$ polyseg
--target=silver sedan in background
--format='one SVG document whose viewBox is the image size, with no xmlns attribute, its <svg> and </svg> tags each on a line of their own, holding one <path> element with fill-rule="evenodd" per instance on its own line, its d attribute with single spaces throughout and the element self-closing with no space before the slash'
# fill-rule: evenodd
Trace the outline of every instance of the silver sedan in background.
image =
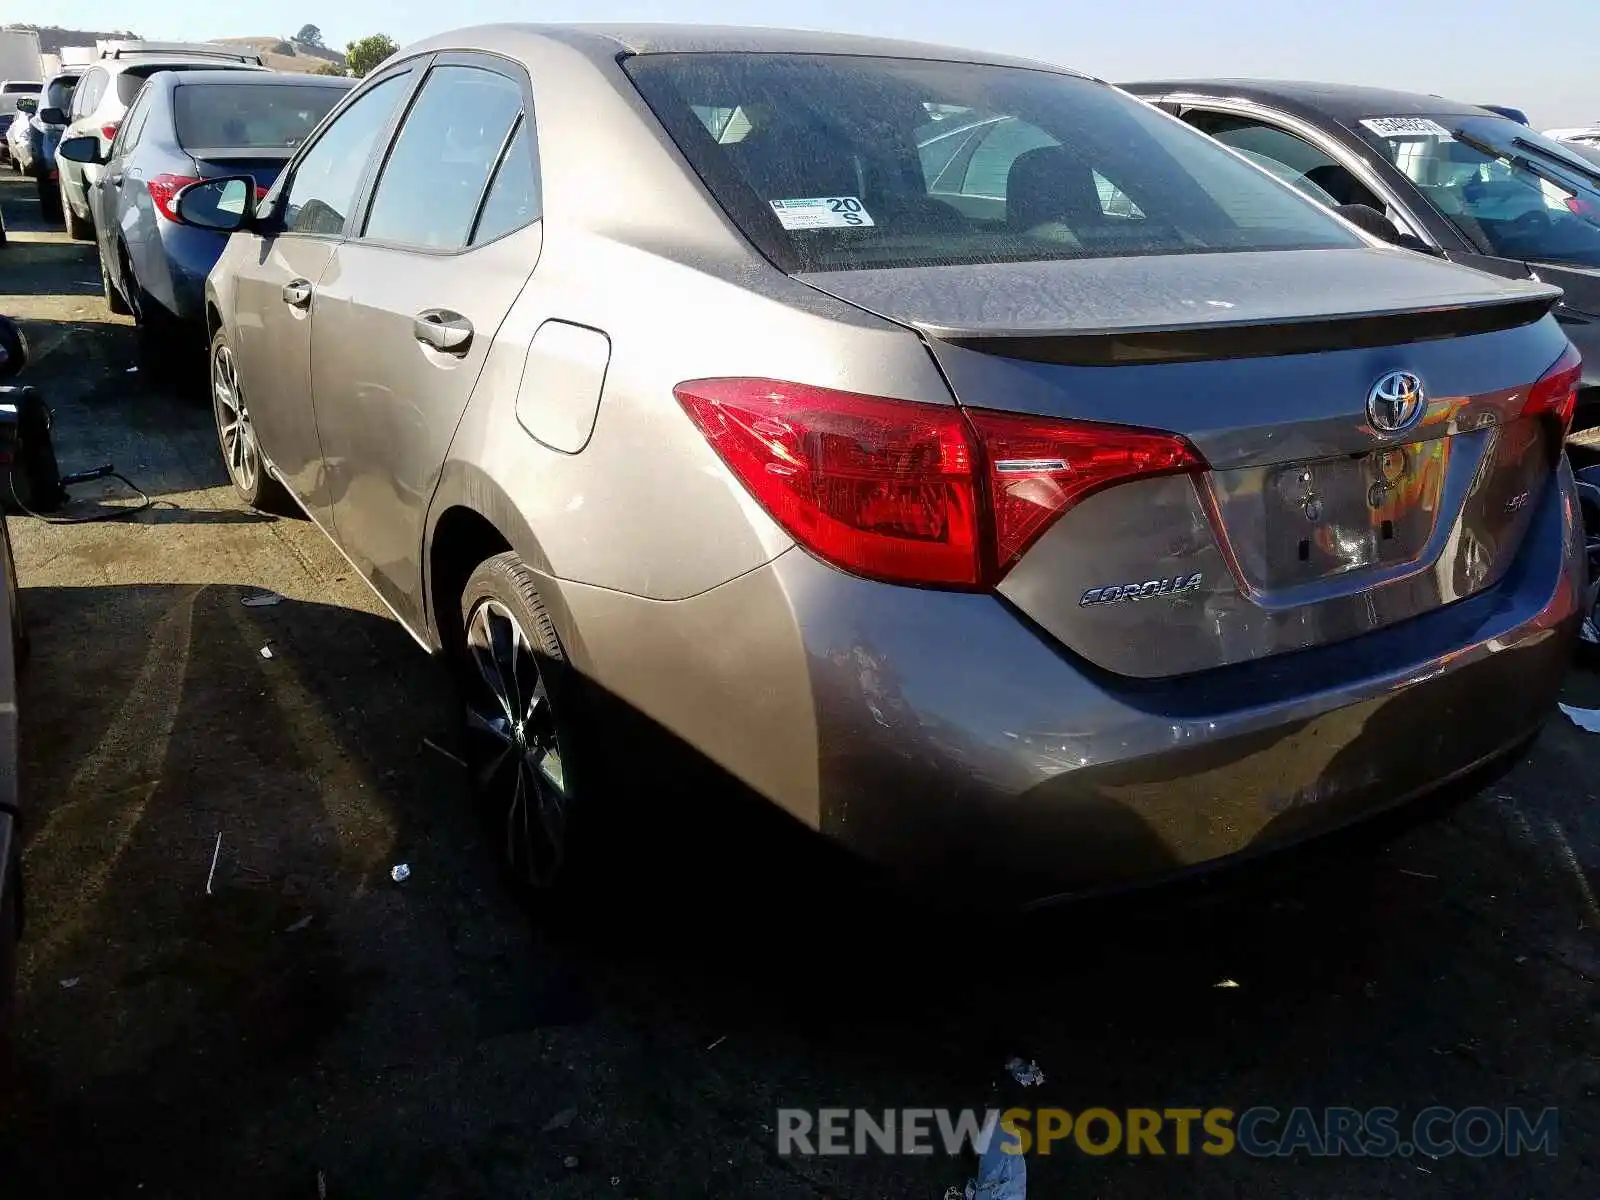
<svg viewBox="0 0 1600 1200">
<path fill-rule="evenodd" d="M 196 183 L 176 200 L 183 220 L 234 232 L 207 285 L 211 380 L 221 452 L 246 502 L 303 507 L 421 643 L 458 669 L 473 768 L 518 875 L 548 885 L 572 867 L 608 796 L 594 782 L 624 735 L 600 713 L 631 712 L 795 817 L 904 879 L 982 885 L 1018 902 L 1160 879 L 1300 842 L 1513 760 L 1552 705 L 1579 617 L 1583 572 L 1570 477 L 1558 452 L 1579 369 L 1543 284 L 1513 283 L 1388 247 L 1169 116 L 1087 76 L 1034 62 L 898 42 L 763 30 L 503 26 L 459 30 L 404 49 L 330 114 L 261 201 L 248 177 Z"/>
</svg>

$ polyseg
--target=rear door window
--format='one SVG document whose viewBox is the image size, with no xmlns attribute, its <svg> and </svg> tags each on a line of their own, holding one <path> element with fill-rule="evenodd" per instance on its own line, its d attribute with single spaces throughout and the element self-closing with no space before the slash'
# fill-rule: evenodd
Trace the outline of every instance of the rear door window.
<svg viewBox="0 0 1600 1200">
<path fill-rule="evenodd" d="M 108 78 L 107 72 L 100 69 L 93 69 L 82 78 L 79 88 L 75 92 L 71 116 L 75 119 L 89 115 L 94 111 L 104 93 Z"/>
<path fill-rule="evenodd" d="M 496 171 L 485 198 L 470 240 L 471 245 L 481 245 L 519 229 L 540 216 L 540 189 L 533 149 L 533 133 L 525 119 L 518 127 Z"/>
<path fill-rule="evenodd" d="M 142 93 L 126 114 L 111 145 L 108 155 L 108 160 L 125 154 L 138 144 L 153 105 L 153 93 Z"/>
<path fill-rule="evenodd" d="M 524 107 L 520 84 L 496 72 L 470 66 L 446 65 L 433 69 L 406 117 L 378 181 L 366 222 L 363 237 L 424 249 L 453 250 L 466 246 L 493 170 Z"/>
<path fill-rule="evenodd" d="M 1251 156 L 1270 160 L 1281 167 L 1280 177 L 1298 186 L 1304 181 L 1332 197 L 1336 204 L 1360 204 L 1385 212 L 1388 205 L 1368 188 L 1347 168 L 1326 152 L 1300 136 L 1261 120 L 1227 113 L 1190 111 L 1184 114 L 1187 121 L 1224 144 Z"/>
<path fill-rule="evenodd" d="M 978 64 L 843 56 L 712 53 L 639 55 L 623 63 L 643 95 L 718 201 L 752 241 L 787 270 L 815 270 L 1364 245 L 1326 212 L 1266 178 L 1207 139 L 1108 86 L 1059 72 Z"/>
</svg>

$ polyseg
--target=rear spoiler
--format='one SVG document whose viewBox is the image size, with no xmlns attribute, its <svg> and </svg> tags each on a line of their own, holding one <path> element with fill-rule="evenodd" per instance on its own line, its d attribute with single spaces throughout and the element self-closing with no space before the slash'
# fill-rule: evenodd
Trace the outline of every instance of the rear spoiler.
<svg viewBox="0 0 1600 1200">
<path fill-rule="evenodd" d="M 1098 366 L 1236 359 L 1371 348 L 1478 335 L 1530 325 L 1547 316 L 1560 296 L 1554 295 L 1393 313 L 1254 324 L 1216 324 L 1143 330 L 1013 334 L 947 329 L 913 323 L 925 336 L 955 346 L 1013 359 L 1063 365 Z"/>
</svg>

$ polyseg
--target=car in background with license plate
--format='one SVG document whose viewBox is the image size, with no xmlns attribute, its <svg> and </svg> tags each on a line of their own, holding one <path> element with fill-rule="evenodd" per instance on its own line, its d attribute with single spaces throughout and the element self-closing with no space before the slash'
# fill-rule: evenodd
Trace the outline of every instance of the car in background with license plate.
<svg viewBox="0 0 1600 1200">
<path fill-rule="evenodd" d="M 263 196 L 296 149 L 355 84 L 354 79 L 306 74 L 195 70 L 157 73 L 143 87 L 104 157 L 96 137 L 69 138 L 61 147 L 62 158 L 103 168 L 87 192 L 98 248 L 104 296 L 113 312 L 133 314 L 141 345 L 151 366 L 162 365 L 169 350 L 191 350 L 194 362 L 202 361 L 205 339 L 203 283 L 227 240 L 222 234 L 177 222 L 172 204 L 182 189 L 205 178 L 248 173 Z"/>
<path fill-rule="evenodd" d="M 1471 783 L 1517 759 L 1553 706 L 1582 613 L 1582 544 L 1562 442 L 1581 370 L 1547 284 L 1499 277 L 1389 246 L 1170 116 L 1078 72 L 998 55 L 812 32 L 502 25 L 449 33 L 404 49 L 371 74 L 294 156 L 263 199 L 248 173 L 191 184 L 175 201 L 179 219 L 232 234 L 206 285 L 213 405 L 222 457 L 240 498 L 259 507 L 298 503 L 419 641 L 454 666 L 465 702 L 461 742 L 511 868 L 529 884 L 554 887 L 593 858 L 608 796 L 599 773 L 645 727 L 897 877 L 1007 902 L 1147 883 L 1238 862 Z"/>
</svg>

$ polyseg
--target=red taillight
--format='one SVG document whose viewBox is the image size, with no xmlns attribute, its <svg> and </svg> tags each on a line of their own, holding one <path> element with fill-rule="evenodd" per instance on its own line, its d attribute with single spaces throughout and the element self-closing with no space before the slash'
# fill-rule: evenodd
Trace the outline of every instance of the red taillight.
<svg viewBox="0 0 1600 1200">
<path fill-rule="evenodd" d="M 918 403 L 764 379 L 711 379 L 681 383 L 674 392 L 689 416 L 748 490 L 793 537 L 818 557 L 859 575 L 892 582 L 971 588 L 994 584 L 1053 521 L 1089 492 L 1139 476 L 1196 469 L 1205 464 L 1180 436 L 1139 430 Z"/>
<path fill-rule="evenodd" d="M 752 494 L 788 532 L 819 557 L 858 574 L 893 581 L 976 586 L 981 580 L 974 463 L 967 425 L 955 406 L 934 406 L 761 379 L 710 379 L 681 384 L 674 393 L 696 425 Z"/>
<path fill-rule="evenodd" d="M 146 183 L 158 213 L 167 220 L 177 222 L 178 216 L 172 206 L 178 192 L 189 185 L 201 182 L 199 177 L 168 174 L 161 174 L 150 178 Z"/>
<path fill-rule="evenodd" d="M 120 122 L 111 122 L 100 127 L 100 134 L 106 141 L 110 141 L 114 139 L 120 126 Z"/>
<path fill-rule="evenodd" d="M 1569 343 L 1565 352 L 1530 390 L 1522 411 L 1523 416 L 1535 416 L 1549 414 L 1555 417 L 1563 433 L 1569 429 L 1574 415 L 1582 373 L 1582 360 L 1577 348 Z"/>
<path fill-rule="evenodd" d="M 1002 576 L 1059 515 L 1093 492 L 1133 478 L 1193 470 L 1205 464 L 1186 440 L 1176 435 L 1112 425 L 1044 419 L 975 409 L 968 413 L 984 447 L 995 534 L 995 565 Z"/>
</svg>

